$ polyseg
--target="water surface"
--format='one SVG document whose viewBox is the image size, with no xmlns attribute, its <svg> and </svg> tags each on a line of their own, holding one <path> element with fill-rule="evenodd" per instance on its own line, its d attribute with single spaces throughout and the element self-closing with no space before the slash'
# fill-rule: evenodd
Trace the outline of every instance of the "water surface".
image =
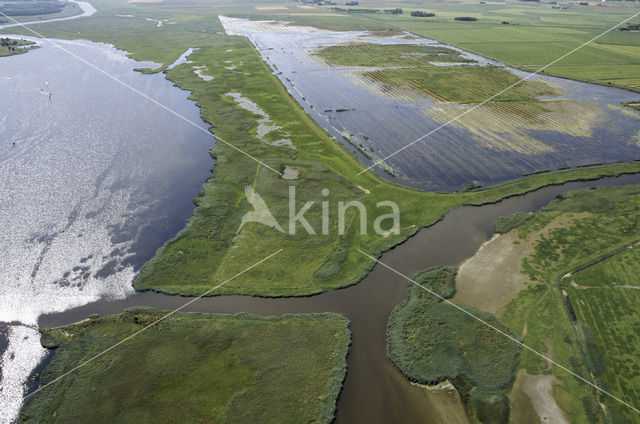
<svg viewBox="0 0 640 424">
<path fill-rule="evenodd" d="M 41 314 L 62 311 L 104 298 L 123 298 L 133 293 L 131 283 L 141 265 L 153 256 L 157 248 L 183 228 L 193 211 L 192 198 L 199 192 L 213 162 L 208 152 L 212 144 L 212 137 L 158 107 L 130 89 L 109 78 L 47 42 L 41 42 L 41 48 L 23 54 L 0 59 L 0 223 L 0 244 L 4 253 L 0 256 L 0 323 L 19 324 L 4 327 L 4 340 L 0 343 L 2 376 L 0 402 L 3 417 L 15 414 L 24 390 L 24 382 L 44 355 L 35 326 Z M 111 46 L 91 42 L 54 40 L 59 44 L 194 122 L 201 122 L 198 109 L 185 92 L 177 88 L 161 74 L 143 75 L 132 69 L 158 65 L 133 61 Z"/>
</svg>

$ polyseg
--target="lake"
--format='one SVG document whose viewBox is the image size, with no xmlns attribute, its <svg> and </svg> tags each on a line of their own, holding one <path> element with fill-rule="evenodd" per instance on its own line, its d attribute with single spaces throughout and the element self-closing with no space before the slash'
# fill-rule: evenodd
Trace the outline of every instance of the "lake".
<svg viewBox="0 0 640 424">
<path fill-rule="evenodd" d="M 209 176 L 213 161 L 208 152 L 213 143 L 213 137 L 155 105 L 136 93 L 47 42 L 39 42 L 41 47 L 27 53 L 0 59 L 0 222 L 0 244 L 3 248 L 0 264 L 0 324 L 1 383 L 0 402 L 4 416 L 17 413 L 28 376 L 44 356 L 36 326 L 39 315 L 62 311 L 101 299 L 121 299 L 134 293 L 131 284 L 140 266 L 154 255 L 156 249 L 182 229 L 194 210 L 192 199 Z M 208 127 L 200 118 L 199 109 L 187 98 L 188 93 L 177 88 L 161 74 L 147 75 L 135 72 L 134 68 L 155 67 L 153 63 L 136 62 L 109 45 L 80 41 L 55 40 L 60 45 L 203 127 Z"/>
</svg>

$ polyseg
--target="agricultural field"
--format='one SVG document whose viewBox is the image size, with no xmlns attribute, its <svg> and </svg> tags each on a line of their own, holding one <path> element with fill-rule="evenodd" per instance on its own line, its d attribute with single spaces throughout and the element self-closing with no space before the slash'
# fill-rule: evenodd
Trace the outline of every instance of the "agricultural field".
<svg viewBox="0 0 640 424">
<path fill-rule="evenodd" d="M 286 316 L 281 318 L 265 318 L 249 315 L 215 315 L 188 313 L 178 313 L 164 320 L 56 383 L 55 390 L 44 390 L 29 398 L 21 413 L 20 422 L 118 422 L 155 423 L 159 422 L 282 423 L 316 422 L 329 424 L 333 419 L 335 405 L 346 370 L 346 356 L 350 340 L 347 319 L 331 314 Z M 93 319 L 69 326 L 44 330 L 43 345 L 57 349 L 56 353 L 41 380 L 44 384 L 163 316 L 163 311 L 139 308 L 116 315 Z"/>
<path fill-rule="evenodd" d="M 475 2 L 443 3 L 429 3 L 428 10 L 437 14 L 432 18 L 417 18 L 409 16 L 411 10 L 424 10 L 418 5 L 407 5 L 402 15 L 375 14 L 366 16 L 369 20 L 387 23 L 391 26 L 456 46 L 531 72 L 556 60 L 638 12 L 640 8 L 635 2 L 607 3 L 606 7 L 566 5 L 566 8 L 555 8 L 549 3 L 523 2 L 489 2 L 482 4 Z M 640 39 L 635 31 L 625 31 L 613 30 L 544 70 L 546 74 L 620 87 L 640 91 Z M 474 16 L 478 21 L 459 21 L 454 19 L 460 16 Z M 640 23 L 638 18 L 621 26 Z"/>
<path fill-rule="evenodd" d="M 410 283 L 405 300 L 396 307 L 390 316 L 387 331 L 387 351 L 390 359 L 409 380 L 422 384 L 434 385 L 450 379 L 459 392 L 472 422 L 507 423 L 509 418 L 509 401 L 505 394 L 513 383 L 520 352 L 520 346 L 504 336 L 415 284 Z M 452 267 L 440 267 L 418 273 L 412 280 L 445 299 L 455 295 L 456 268 Z M 465 307 L 465 310 L 505 332 L 510 332 L 494 316 L 471 307 Z"/>
<path fill-rule="evenodd" d="M 274 10 L 237 10 L 231 15 L 257 19 L 281 19 L 300 25 L 307 25 L 336 30 L 402 30 L 450 44 L 530 72 L 536 71 L 566 54 L 640 11 L 636 2 L 610 2 L 604 7 L 562 4 L 556 8 L 551 3 L 535 2 L 488 2 L 462 1 L 458 2 L 437 2 L 426 5 L 395 2 L 362 2 L 352 9 L 378 9 L 380 13 L 336 13 L 328 6 L 301 11 L 288 4 Z M 636 31 L 613 30 L 545 69 L 542 73 L 551 75 L 640 91 L 640 40 Z M 434 17 L 425 18 L 409 16 L 411 11 L 426 11 L 435 13 Z M 395 15 L 382 13 L 384 9 L 393 9 L 401 7 L 404 13 Z M 477 21 L 463 21 L 454 19 L 462 16 L 475 17 Z M 620 26 L 640 23 L 637 18 Z"/>
</svg>

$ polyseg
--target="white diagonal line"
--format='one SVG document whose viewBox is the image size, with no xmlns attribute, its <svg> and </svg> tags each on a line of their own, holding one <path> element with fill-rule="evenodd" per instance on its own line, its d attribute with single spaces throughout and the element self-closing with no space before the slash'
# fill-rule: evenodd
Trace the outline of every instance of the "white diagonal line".
<svg viewBox="0 0 640 424">
<path fill-rule="evenodd" d="M 544 66 L 517 81 L 511 85 L 455 117 L 444 123 L 415 140 L 383 158 L 356 174 L 359 175 L 379 165 L 388 159 L 443 128 L 458 120 L 462 117 L 521 83 L 536 75 L 545 69 L 572 54 L 587 45 L 613 30 L 619 26 L 640 15 L 640 11 L 586 42 Z"/>
<path fill-rule="evenodd" d="M 640 413 L 640 410 L 631 405 L 572 371 L 543 354 L 526 345 L 519 340 L 489 323 L 481 318 L 424 286 L 398 271 L 380 261 L 376 258 L 359 249 L 359 252 L 373 260 L 377 263 L 388 269 L 431 294 L 437 297 L 444 302 L 469 316 L 502 335 L 550 363 L 562 369 L 578 379 L 588 384 L 597 390 L 607 395 L 636 412 Z"/>
<path fill-rule="evenodd" d="M 265 167 L 282 176 L 283 174 L 246 152 L 230 143 L 184 116 L 161 103 L 111 74 L 107 72 L 69 50 L 60 44 L 42 35 L 34 30 L 5 14 L 0 11 L 0 15 L 5 17 L 34 34 L 38 37 L 61 49 L 72 56 L 113 80 L 130 89 L 151 102 L 209 135 L 255 161 Z"/>
<path fill-rule="evenodd" d="M 171 311 L 155 321 L 101 352 L 87 360 L 65 373 L 61 375 L 44 385 L 24 397 L 25 400 L 41 390 L 51 385 L 89 363 L 131 339 L 172 315 L 224 285 L 232 280 L 264 262 L 281 252 L 284 249 L 279 249 L 279 250 L 264 258 L 219 284 L 208 290 L 202 294 L 179 307 Z"/>
</svg>

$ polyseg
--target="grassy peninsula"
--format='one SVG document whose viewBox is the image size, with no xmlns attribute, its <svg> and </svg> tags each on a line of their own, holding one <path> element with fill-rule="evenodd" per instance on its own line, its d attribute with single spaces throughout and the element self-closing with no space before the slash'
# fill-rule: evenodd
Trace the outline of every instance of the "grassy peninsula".
<svg viewBox="0 0 640 424">
<path fill-rule="evenodd" d="M 63 422 L 86 423 L 117 422 L 128 423 L 191 422 L 242 423 L 297 423 L 306 422 L 331 423 L 336 402 L 346 370 L 346 355 L 350 339 L 347 320 L 335 314 L 301 315 L 267 318 L 248 315 L 214 315 L 190 313 L 175 314 L 55 383 L 55 387 L 45 389 L 28 399 L 21 413 L 20 422 L 56 423 Z M 138 308 L 116 315 L 93 319 L 64 327 L 43 330 L 43 345 L 57 350 L 42 378 L 44 384 L 153 322 L 166 313 L 157 310 Z"/>
<path fill-rule="evenodd" d="M 0 57 L 10 56 L 25 53 L 36 46 L 34 42 L 21 39 L 15 39 L 6 37 L 4 38 L 0 38 Z"/>
<path fill-rule="evenodd" d="M 11 0 L 0 2 L 0 13 L 9 17 L 0 16 L 0 25 L 14 23 L 14 21 L 21 22 L 29 22 L 52 19 L 63 18 L 81 14 L 82 10 L 76 3 L 68 1 L 50 0 L 36 0 L 30 1 Z"/>
</svg>

